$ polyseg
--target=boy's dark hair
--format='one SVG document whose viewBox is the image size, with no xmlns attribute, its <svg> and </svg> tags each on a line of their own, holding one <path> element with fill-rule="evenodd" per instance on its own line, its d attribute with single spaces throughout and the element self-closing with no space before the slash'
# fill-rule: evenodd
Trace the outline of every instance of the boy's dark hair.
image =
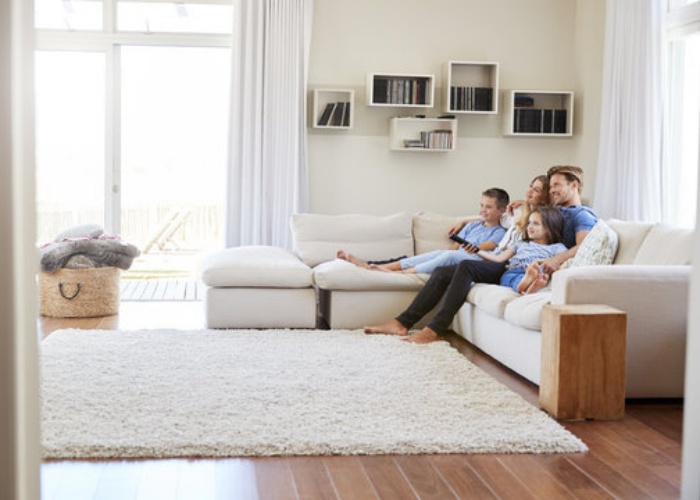
<svg viewBox="0 0 700 500">
<path fill-rule="evenodd" d="M 538 213 L 541 215 L 542 223 L 549 236 L 549 244 L 560 243 L 563 237 L 564 218 L 561 212 L 558 208 L 549 206 L 538 206 L 533 209 L 530 216 L 534 213 Z M 531 241 L 526 231 L 523 240 L 526 241 Z"/>
<path fill-rule="evenodd" d="M 486 190 L 481 195 L 493 198 L 496 200 L 496 206 L 499 208 L 506 208 L 510 201 L 509 195 L 504 189 L 494 187 Z"/>
</svg>

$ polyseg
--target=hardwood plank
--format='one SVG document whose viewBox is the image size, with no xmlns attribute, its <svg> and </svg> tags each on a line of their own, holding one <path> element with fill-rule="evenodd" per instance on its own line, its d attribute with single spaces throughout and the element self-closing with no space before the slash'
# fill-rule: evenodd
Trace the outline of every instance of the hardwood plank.
<svg viewBox="0 0 700 500">
<path fill-rule="evenodd" d="M 332 482 L 327 470 L 321 461 L 314 457 L 294 457 L 289 459 L 291 471 L 293 475 L 297 493 L 299 499 L 329 499 L 338 498 Z"/>
<path fill-rule="evenodd" d="M 290 467 L 288 459 L 275 457 L 265 457 L 252 459 L 255 466 L 255 474 L 256 478 L 255 483 L 258 494 L 258 498 L 262 499 L 285 500 L 294 500 L 299 498 L 297 493 L 293 475 Z"/>
<path fill-rule="evenodd" d="M 258 493 L 256 485 L 256 468 L 254 462 L 248 459 L 244 459 L 232 458 L 232 459 L 215 460 L 215 494 L 213 498 L 220 500 L 234 499 L 241 500 L 254 500 L 258 498 Z"/>
<path fill-rule="evenodd" d="M 428 456 L 424 455 L 417 455 L 415 456 L 396 456 L 395 461 L 408 481 L 413 490 L 420 499 L 439 499 L 458 498 L 434 467 Z"/>
<path fill-rule="evenodd" d="M 355 456 L 335 456 L 331 457 L 324 457 L 323 461 L 339 498 L 344 499 L 368 500 L 374 498 L 379 498 L 359 458 Z"/>
<path fill-rule="evenodd" d="M 559 499 L 574 498 L 574 495 L 552 474 L 543 465 L 542 460 L 534 462 L 529 455 L 508 455 L 499 457 L 500 462 L 505 466 L 512 475 L 519 479 L 521 483 L 526 484 L 528 489 L 538 498 L 555 498 Z"/>
<path fill-rule="evenodd" d="M 463 455 L 434 455 L 429 458 L 438 472 L 458 498 L 476 498 L 483 499 L 496 498 L 494 492 L 480 478 L 469 465 Z"/>
<path fill-rule="evenodd" d="M 529 488 L 524 483 L 511 473 L 508 469 L 501 461 L 501 455 L 472 455 L 467 458 L 467 462 L 484 482 L 495 492 L 498 497 L 509 499 L 510 498 L 522 500 L 537 498 Z"/>
<path fill-rule="evenodd" d="M 105 463 L 95 462 L 52 461 L 44 464 L 41 469 L 41 490 L 48 495 L 42 495 L 42 500 L 60 500 L 64 499 L 79 500 L 89 500 L 94 499 L 104 464 Z"/>
<path fill-rule="evenodd" d="M 639 500 L 654 498 L 635 484 L 633 479 L 626 477 L 616 470 L 611 468 L 595 454 L 591 453 L 585 454 L 571 455 L 569 461 L 590 477 L 606 491 L 615 497 Z"/>
<path fill-rule="evenodd" d="M 382 500 L 405 500 L 417 497 L 403 474 L 395 462 L 393 457 L 389 455 L 381 456 L 369 456 L 361 458 L 362 463 L 376 492 Z"/>
<path fill-rule="evenodd" d="M 182 460 L 150 460 L 141 462 L 143 471 L 137 493 L 137 500 L 148 500 L 154 498 L 158 498 L 162 500 L 176 500 L 178 497 L 178 489 L 177 487 L 181 464 Z"/>
<path fill-rule="evenodd" d="M 645 402 L 630 403 L 627 407 L 628 414 L 647 426 L 655 429 L 655 430 L 673 441 L 680 442 L 682 439 L 683 424 L 682 419 L 683 406 L 682 401 L 668 400 L 670 401 L 653 402 L 649 403 Z"/>
<path fill-rule="evenodd" d="M 143 471 L 143 463 L 139 461 L 110 461 L 102 464 L 100 477 L 93 498 L 97 500 L 132 500 L 137 498 L 138 492 Z"/>
<path fill-rule="evenodd" d="M 599 422 L 584 422 L 576 426 L 576 433 L 590 447 L 594 447 L 597 457 L 619 473 L 633 482 L 653 497 L 660 498 L 676 498 L 680 496 L 679 488 L 675 486 L 658 473 L 655 467 L 648 467 L 632 449 L 625 449 L 614 436 L 607 435 L 602 425 L 595 425 Z"/>
</svg>

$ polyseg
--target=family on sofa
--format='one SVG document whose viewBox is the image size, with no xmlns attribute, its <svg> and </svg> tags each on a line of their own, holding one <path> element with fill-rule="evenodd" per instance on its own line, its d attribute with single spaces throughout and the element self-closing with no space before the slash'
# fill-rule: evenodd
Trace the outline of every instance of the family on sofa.
<svg viewBox="0 0 700 500">
<path fill-rule="evenodd" d="M 580 196 L 583 185 L 583 170 L 574 166 L 555 166 L 549 169 L 546 178 L 538 177 L 533 180 L 528 190 L 522 214 L 525 218 L 514 224 L 504 247 L 491 251 L 479 247 L 480 242 L 463 245 L 465 255 L 481 257 L 477 259 L 455 256 L 450 259 L 461 261 L 457 263 L 442 259 L 446 266 L 427 268 L 420 268 L 420 272 L 434 272 L 409 307 L 393 320 L 365 328 L 365 333 L 407 336 L 410 329 L 442 300 L 442 306 L 426 326 L 405 340 L 416 343 L 430 343 L 449 332 L 455 315 L 462 306 L 474 283 L 489 283 L 512 287 L 518 293 L 534 293 L 547 286 L 550 273 L 556 271 L 564 261 L 574 256 L 579 246 L 599 219 L 591 209 L 581 204 Z M 487 227 L 500 222 L 500 218 L 506 208 L 501 198 L 491 196 L 495 190 L 483 192 L 481 205 L 483 221 L 469 223 L 465 226 Z M 420 258 L 401 259 L 398 263 L 369 267 L 376 270 L 410 272 L 416 268 L 407 267 Z M 455 251 L 434 251 L 442 255 L 453 255 Z M 500 211 L 489 211 L 490 204 L 495 204 Z M 555 204 L 556 208 L 545 205 L 548 198 Z M 349 255 L 349 260 L 358 260 Z"/>
</svg>

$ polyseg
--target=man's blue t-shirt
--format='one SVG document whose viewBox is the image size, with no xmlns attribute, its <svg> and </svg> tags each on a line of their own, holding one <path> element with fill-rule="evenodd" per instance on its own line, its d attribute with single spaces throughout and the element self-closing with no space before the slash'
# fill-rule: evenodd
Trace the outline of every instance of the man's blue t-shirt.
<svg viewBox="0 0 700 500">
<path fill-rule="evenodd" d="M 564 225 L 562 237 L 562 243 L 568 248 L 576 247 L 576 234 L 580 231 L 590 231 L 597 222 L 599 218 L 591 208 L 583 205 L 573 205 L 575 206 L 559 207 L 564 219 Z"/>
</svg>

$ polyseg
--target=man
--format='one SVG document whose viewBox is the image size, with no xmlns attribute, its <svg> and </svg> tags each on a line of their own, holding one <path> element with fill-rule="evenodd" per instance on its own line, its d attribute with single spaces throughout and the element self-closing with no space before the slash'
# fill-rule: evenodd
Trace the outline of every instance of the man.
<svg viewBox="0 0 700 500">
<path fill-rule="evenodd" d="M 551 167 L 547 173 L 550 184 L 550 196 L 552 203 L 560 209 L 565 219 L 563 235 L 563 243 L 569 250 L 546 259 L 541 262 L 545 272 L 549 275 L 558 269 L 567 260 L 576 255 L 579 246 L 596 223 L 598 218 L 591 208 L 582 204 L 580 195 L 583 188 L 583 171 L 580 167 L 565 165 Z"/>
</svg>

